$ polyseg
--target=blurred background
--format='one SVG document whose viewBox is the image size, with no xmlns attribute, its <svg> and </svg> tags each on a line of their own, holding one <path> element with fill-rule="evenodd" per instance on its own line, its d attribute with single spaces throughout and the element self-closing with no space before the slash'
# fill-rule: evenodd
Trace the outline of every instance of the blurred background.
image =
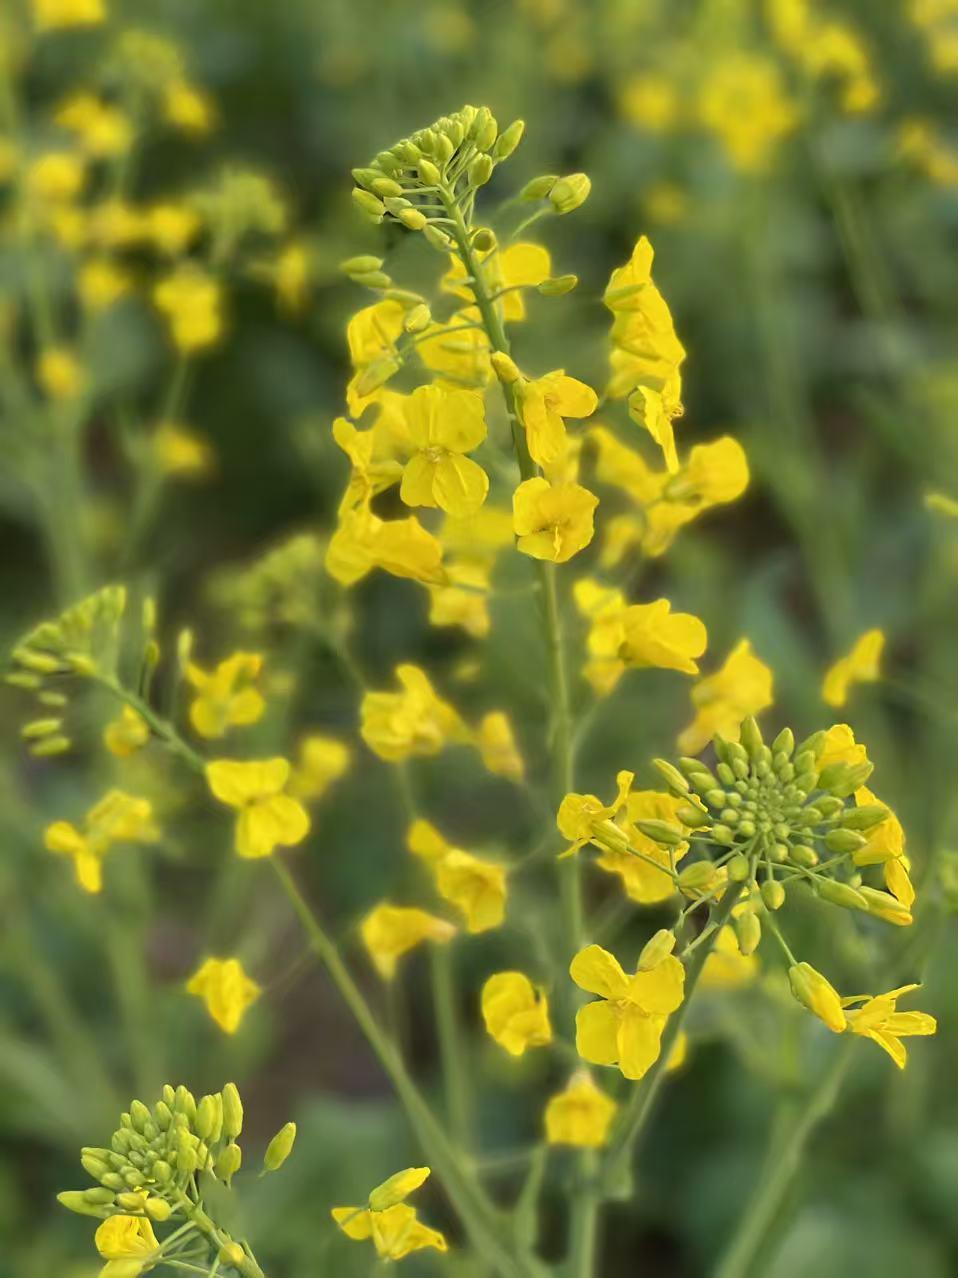
<svg viewBox="0 0 958 1278">
<path fill-rule="evenodd" d="M 337 271 L 341 258 L 390 249 L 391 274 L 414 288 L 433 278 L 436 260 L 411 236 L 362 224 L 353 211 L 349 171 L 398 138 L 469 101 L 526 121 L 525 142 L 485 195 L 488 208 L 539 173 L 588 172 L 593 195 L 578 213 L 530 231 L 581 284 L 568 299 L 541 299 L 515 339 L 524 364 L 604 383 L 609 317 L 599 301 L 609 274 L 644 232 L 656 247 L 655 274 L 686 348 L 684 445 L 733 433 L 747 450 L 753 478 L 745 498 L 685 529 L 666 557 L 628 564 L 632 597 L 666 597 L 707 621 L 711 671 L 743 635 L 775 673 L 774 721 L 804 734 L 833 721 L 820 696 L 822 672 L 872 625 L 888 634 L 882 682 L 856 691 L 846 716 L 876 764 L 875 787 L 900 816 L 929 905 L 927 966 L 922 1006 L 940 1017 L 939 1038 L 918 1048 L 903 1077 L 878 1052 L 860 1053 L 756 1271 L 767 1278 L 838 1278 L 865 1266 L 873 1277 L 945 1278 L 958 1271 L 957 934 L 948 912 L 958 893 L 956 593 L 958 469 L 958 6 L 948 0 L 770 0 L 322 0 L 109 0 L 108 22 L 36 33 L 33 11 L 9 0 L 0 16 L 0 346 L 0 648 L 89 589 L 118 579 L 157 598 L 165 640 L 187 625 L 207 666 L 239 646 L 269 653 L 271 711 L 246 739 L 255 752 L 283 751 L 305 727 L 341 736 L 357 751 L 352 770 L 326 798 L 297 870 L 312 899 L 355 955 L 355 922 L 382 895 L 414 901 L 399 811 L 384 766 L 356 742 L 356 694 L 323 637 L 344 604 L 322 583 L 317 539 L 330 531 L 348 467 L 328 434 L 350 373 L 344 324 L 370 298 Z M 83 1184 L 77 1147 L 102 1140 L 133 1093 L 149 1100 L 167 1078 L 203 1092 L 234 1078 L 263 1141 L 290 1115 L 301 1123 L 297 1152 L 280 1177 L 249 1188 L 243 1203 L 269 1276 L 369 1273 L 370 1257 L 332 1232 L 325 1215 L 419 1155 L 372 1057 L 322 974 L 308 961 L 284 901 L 231 859 L 224 823 L 152 766 L 171 833 L 159 849 L 115 858 L 103 897 L 86 897 L 42 846 L 43 827 L 92 805 L 116 767 L 95 748 L 110 707 L 91 697 L 72 754 L 47 762 L 22 751 L 23 693 L 4 688 L 0 805 L 0 1275 L 5 1278 L 91 1278 L 98 1271 L 85 1222 L 58 1209 L 55 1192 Z M 83 364 L 94 384 L 76 437 L 82 492 L 65 491 L 15 377 L 37 354 L 23 316 L 38 274 L 65 315 L 81 253 L 64 221 L 33 235 L 18 217 L 17 166 L 65 140 L 54 114 L 68 93 L 132 83 L 117 42 L 133 29 L 172 41 L 211 112 L 205 127 L 144 130 L 123 177 L 131 199 L 177 201 L 221 191 L 224 171 L 260 175 L 252 232 L 224 268 L 226 329 L 223 341 L 190 365 L 173 403 L 204 448 L 202 466 L 159 465 L 145 442 L 170 393 L 172 359 L 159 321 L 134 293 L 84 328 Z M 829 1046 L 771 992 L 717 988 L 695 1015 L 691 1060 L 671 1082 L 647 1140 L 634 1201 L 609 1211 L 606 1277 L 709 1275 L 763 1164 L 767 1138 L 825 1066 Z M 428 628 L 423 592 L 377 573 L 349 595 L 354 647 L 372 686 L 385 687 L 396 660 L 416 660 L 469 713 L 476 643 L 459 630 Z M 514 1064 L 477 1031 L 476 994 L 487 971 L 521 961 L 527 939 L 509 928 L 465 943 L 458 954 L 461 1002 L 489 1088 L 475 1099 L 489 1150 L 534 1142 L 549 1062 Z M 580 752 L 580 788 L 605 795 L 615 771 L 670 752 L 690 714 L 687 680 L 662 674 L 627 679 L 598 715 Z M 476 779 L 455 751 L 416 770 L 424 805 L 465 847 L 508 853 L 533 837 L 535 815 L 507 783 Z M 527 603 L 503 590 L 482 666 L 535 768 L 545 710 L 536 684 L 541 655 Z M 182 986 L 205 953 L 237 953 L 266 990 L 234 1039 L 224 1037 Z M 436 1063 L 421 956 L 412 956 L 388 1009 L 361 954 L 362 982 L 400 1029 L 418 1075 L 429 1088 Z M 841 970 L 851 940 L 797 920 L 809 953 Z M 275 277 L 282 246 L 302 248 L 309 278 L 291 305 Z M 455 1257 L 406 1260 L 406 1273 L 479 1272 Z M 267 553 L 303 533 L 299 561 L 271 573 Z M 59 547 L 49 534 L 50 496 L 68 523 Z M 450 1221 L 439 1186 L 426 1197 L 430 1221 Z M 562 1228 L 547 1194 L 544 1237 Z M 633 925 L 640 939 L 657 921 L 648 910 Z"/>
</svg>

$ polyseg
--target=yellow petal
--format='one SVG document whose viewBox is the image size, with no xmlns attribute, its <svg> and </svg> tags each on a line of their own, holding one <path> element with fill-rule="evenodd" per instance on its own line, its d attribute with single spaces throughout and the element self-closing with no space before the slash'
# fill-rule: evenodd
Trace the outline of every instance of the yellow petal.
<svg viewBox="0 0 958 1278">
<path fill-rule="evenodd" d="M 665 1022 L 665 1017 L 647 1016 L 636 1009 L 627 1007 L 623 1012 L 618 1029 L 618 1061 L 620 1070 L 625 1077 L 634 1080 L 641 1079 L 659 1056 L 661 1035 Z"/>
<path fill-rule="evenodd" d="M 611 954 L 598 945 L 593 944 L 586 947 L 575 956 L 570 965 L 570 976 L 580 988 L 608 999 L 621 999 L 627 997 L 629 992 L 629 981 L 617 959 Z"/>
<path fill-rule="evenodd" d="M 614 1007 L 606 1000 L 599 1000 L 581 1007 L 576 1014 L 576 1048 L 580 1056 L 591 1063 L 599 1065 L 615 1065 L 619 1058 L 618 1034 L 619 1018 Z"/>
</svg>

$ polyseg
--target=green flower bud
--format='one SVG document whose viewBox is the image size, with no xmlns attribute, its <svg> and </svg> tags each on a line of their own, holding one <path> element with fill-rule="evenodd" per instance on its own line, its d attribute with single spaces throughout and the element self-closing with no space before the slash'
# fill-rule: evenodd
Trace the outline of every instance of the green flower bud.
<svg viewBox="0 0 958 1278">
<path fill-rule="evenodd" d="M 217 1177 L 229 1185 L 236 1172 L 240 1169 L 242 1162 L 242 1151 L 239 1145 L 235 1143 L 230 1143 L 222 1149 L 217 1158 L 214 1169 Z"/>
<path fill-rule="evenodd" d="M 391 277 L 386 273 L 379 271 L 372 271 L 364 273 L 356 273 L 351 276 L 353 282 L 364 287 L 379 290 L 388 289 L 392 283 Z"/>
<path fill-rule="evenodd" d="M 785 903 L 786 893 L 784 885 L 778 879 L 770 879 L 763 883 L 760 890 L 763 901 L 767 909 L 774 911 L 779 909 Z"/>
<path fill-rule="evenodd" d="M 679 798 L 688 794 L 690 788 L 688 782 L 681 772 L 669 762 L 660 758 L 653 759 L 653 765 L 664 779 L 670 791 Z"/>
<path fill-rule="evenodd" d="M 467 171 L 468 180 L 471 185 L 477 187 L 486 184 L 493 174 L 494 163 L 490 156 L 482 154 L 475 157 L 468 166 Z"/>
<path fill-rule="evenodd" d="M 102 1180 L 103 1176 L 110 1171 L 110 1167 L 108 1163 L 94 1156 L 83 1154 L 80 1159 L 82 1167 L 93 1179 Z"/>
<path fill-rule="evenodd" d="M 780 753 L 788 757 L 792 755 L 795 745 L 794 735 L 791 729 L 786 727 L 776 736 L 772 744 L 772 749 L 773 755 Z"/>
<path fill-rule="evenodd" d="M 866 899 L 859 891 L 845 883 L 819 876 L 815 881 L 815 888 L 818 895 L 824 900 L 844 908 L 868 910 L 868 903 Z"/>
<path fill-rule="evenodd" d="M 716 771 L 719 779 L 724 785 L 729 786 L 733 785 L 736 780 L 736 774 L 728 763 L 722 761 L 717 764 Z"/>
<path fill-rule="evenodd" d="M 173 1170 L 168 1161 L 160 1159 L 154 1163 L 152 1171 L 153 1177 L 157 1183 L 162 1184 L 168 1183 L 173 1178 Z"/>
<path fill-rule="evenodd" d="M 798 766 L 797 756 L 806 752 L 811 754 L 813 762 L 817 762 L 819 756 L 827 741 L 827 732 L 824 730 L 819 730 L 808 737 L 798 745 L 796 747 L 796 765 Z"/>
<path fill-rule="evenodd" d="M 373 184 L 384 176 L 382 172 L 379 168 L 365 167 L 367 168 L 355 168 L 350 172 L 357 186 L 372 190 Z"/>
<path fill-rule="evenodd" d="M 748 857 L 741 853 L 737 853 L 727 862 L 727 871 L 730 880 L 734 882 L 744 882 L 749 878 L 750 872 L 750 863 Z"/>
<path fill-rule="evenodd" d="M 194 1130 L 201 1139 L 206 1140 L 212 1132 L 216 1114 L 215 1105 L 212 1095 L 204 1095 L 198 1103 Z"/>
<path fill-rule="evenodd" d="M 223 1245 L 218 1254 L 218 1259 L 220 1263 L 228 1265 L 238 1269 L 246 1264 L 246 1254 L 241 1246 L 234 1242 L 230 1242 Z"/>
<path fill-rule="evenodd" d="M 244 1112 L 241 1097 L 238 1089 L 233 1082 L 228 1082 L 224 1087 L 222 1092 L 223 1114 L 223 1134 L 230 1140 L 234 1140 L 242 1133 Z"/>
<path fill-rule="evenodd" d="M 481 227 L 474 232 L 472 239 L 472 246 L 479 251 L 484 253 L 492 251 L 496 247 L 497 241 L 494 233 L 489 227 Z"/>
<path fill-rule="evenodd" d="M 405 228 L 414 231 L 421 231 L 427 224 L 428 220 L 424 214 L 417 209 L 409 207 L 402 210 L 398 215 L 398 219 Z"/>
<path fill-rule="evenodd" d="M 576 288 L 578 283 L 578 277 L 573 274 L 565 274 L 539 282 L 537 286 L 537 292 L 541 295 L 547 297 L 563 296 Z"/>
<path fill-rule="evenodd" d="M 813 867 L 818 864 L 819 858 L 817 852 L 812 848 L 803 844 L 796 844 L 791 846 L 789 855 L 791 860 L 797 864 L 809 868 Z"/>
<path fill-rule="evenodd" d="M 711 832 L 714 839 L 720 843 L 727 845 L 731 845 L 735 840 L 735 836 L 734 832 L 729 826 L 720 823 L 713 826 Z"/>
<path fill-rule="evenodd" d="M 32 740 L 49 736 L 58 732 L 63 722 L 61 718 L 42 718 L 23 724 L 20 730 L 21 737 L 25 740 Z"/>
<path fill-rule="evenodd" d="M 591 181 L 585 173 L 578 173 L 559 178 L 551 188 L 547 197 L 558 215 L 568 214 L 582 205 L 588 197 L 591 189 Z"/>
<path fill-rule="evenodd" d="M 436 186 L 440 184 L 441 180 L 441 174 L 439 169 L 430 159 L 424 158 L 418 163 L 418 171 L 419 177 L 422 183 L 428 186 Z"/>
<path fill-rule="evenodd" d="M 829 831 L 825 836 L 824 842 L 829 851 L 836 854 L 852 853 L 864 846 L 867 841 L 861 834 L 853 830 L 842 828 L 838 828 Z"/>
<path fill-rule="evenodd" d="M 404 317 L 403 324 L 405 331 L 412 333 L 420 333 L 427 329 L 432 322 L 432 315 L 429 306 L 424 303 L 419 303 L 410 310 Z"/>
<path fill-rule="evenodd" d="M 673 952 L 676 941 L 675 933 L 667 929 L 659 929 L 647 942 L 640 953 L 638 964 L 639 970 L 647 971 L 653 969 Z"/>
<path fill-rule="evenodd" d="M 377 224 L 383 221 L 386 213 L 385 205 L 375 196 L 361 188 L 354 188 L 352 192 L 353 201 L 363 214 Z"/>
<path fill-rule="evenodd" d="M 165 1199 L 153 1196 L 146 1199 L 143 1205 L 143 1209 L 148 1217 L 153 1221 L 158 1223 L 162 1223 L 169 1219 L 172 1214 L 173 1208 Z"/>
<path fill-rule="evenodd" d="M 372 182 L 371 187 L 372 192 L 385 201 L 389 197 L 402 197 L 403 193 L 403 188 L 400 183 L 389 177 L 381 176 Z"/>
<path fill-rule="evenodd" d="M 710 861 L 702 860 L 685 867 L 678 875 L 677 885 L 683 893 L 694 896 L 711 893 L 717 885 L 719 880 L 718 872 Z"/>
<path fill-rule="evenodd" d="M 124 1211 L 128 1212 L 139 1213 L 143 1207 L 144 1201 L 140 1195 L 129 1191 L 117 1194 L 116 1198 L 116 1202 Z"/>
<path fill-rule="evenodd" d="M 502 132 L 496 141 L 493 150 L 493 156 L 498 161 L 505 160 L 515 151 L 523 136 L 525 126 L 524 121 L 518 119 Z"/>
<path fill-rule="evenodd" d="M 745 838 L 752 838 L 756 832 L 756 828 L 754 822 L 751 818 L 747 817 L 739 820 L 738 830 L 739 835 Z"/>
<path fill-rule="evenodd" d="M 115 1199 L 115 1193 L 108 1188 L 99 1186 L 86 1189 L 83 1192 L 84 1197 L 88 1203 L 103 1206 L 114 1204 Z"/>
<path fill-rule="evenodd" d="M 119 1192 L 126 1190 L 127 1186 L 127 1182 L 124 1177 L 117 1172 L 110 1171 L 100 1177 L 101 1184 L 110 1189 Z"/>
<path fill-rule="evenodd" d="M 710 824 L 710 817 L 699 807 L 690 803 L 680 804 L 676 809 L 676 817 L 681 821 L 683 825 L 691 829 L 703 828 Z"/>
<path fill-rule="evenodd" d="M 762 931 L 760 919 L 752 910 L 748 910 L 735 919 L 733 923 L 738 941 L 740 952 L 746 956 L 753 954 L 758 947 L 761 940 Z"/>
<path fill-rule="evenodd" d="M 72 740 L 63 735 L 56 735 L 47 737 L 33 743 L 29 748 L 30 754 L 35 757 L 51 757 L 65 753 L 72 747 Z"/>
<path fill-rule="evenodd" d="M 430 223 L 423 228 L 423 234 L 426 241 L 432 247 L 439 251 L 446 252 L 452 251 L 453 243 L 449 236 L 442 230 Z"/>
<path fill-rule="evenodd" d="M 882 823 L 889 816 L 889 811 L 884 805 L 875 803 L 848 808 L 841 817 L 841 826 L 846 829 L 861 831 L 867 831 Z"/>
<path fill-rule="evenodd" d="M 380 270 L 384 263 L 382 258 L 371 255 L 357 255 L 344 260 L 339 265 L 339 270 L 347 275 L 362 274 Z"/>
<path fill-rule="evenodd" d="M 57 1194 L 57 1200 L 66 1209 L 76 1214 L 99 1219 L 106 1219 L 111 1213 L 108 1204 L 90 1201 L 86 1198 L 87 1191 L 63 1191 Z"/>
<path fill-rule="evenodd" d="M 271 1172 L 278 1170 L 286 1160 L 292 1150 L 295 1140 L 297 1128 L 295 1123 L 289 1122 L 271 1139 L 264 1156 L 264 1171 Z"/>
<path fill-rule="evenodd" d="M 710 809 L 721 811 L 727 807 L 728 797 L 724 789 L 718 788 L 713 788 L 705 791 L 703 797 L 705 802 Z"/>
<path fill-rule="evenodd" d="M 742 723 L 740 729 L 740 741 L 750 756 L 754 759 L 758 756 L 764 744 L 763 739 L 758 723 L 754 716 L 748 716 Z"/>
<path fill-rule="evenodd" d="M 533 179 L 522 188 L 519 194 L 519 198 L 524 201 L 533 202 L 546 198 L 559 180 L 558 175 L 544 175 Z"/>
<path fill-rule="evenodd" d="M 666 846 L 677 846 L 684 841 L 685 836 L 681 830 L 661 820 L 653 819 L 635 821 L 636 828 L 650 839 Z"/>
<path fill-rule="evenodd" d="M 866 761 L 861 763 L 852 765 L 841 763 L 829 765 L 819 774 L 818 783 L 821 788 L 840 798 L 848 797 L 866 781 L 873 771 L 873 765 Z"/>
</svg>

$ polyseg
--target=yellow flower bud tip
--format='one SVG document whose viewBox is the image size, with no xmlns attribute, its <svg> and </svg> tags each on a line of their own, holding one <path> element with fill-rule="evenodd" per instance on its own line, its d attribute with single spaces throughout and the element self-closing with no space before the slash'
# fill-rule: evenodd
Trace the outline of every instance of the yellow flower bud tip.
<svg viewBox="0 0 958 1278">
<path fill-rule="evenodd" d="M 297 1131 L 296 1124 L 288 1121 L 271 1140 L 266 1151 L 263 1164 L 264 1172 L 272 1172 L 278 1170 L 289 1156 L 293 1148 Z"/>
<path fill-rule="evenodd" d="M 396 1204 L 402 1202 L 425 1182 L 431 1174 L 430 1167 L 416 1167 L 405 1169 L 394 1174 L 370 1192 L 368 1201 L 370 1209 L 374 1211 L 383 1211 Z"/>
<path fill-rule="evenodd" d="M 822 1020 L 834 1033 L 842 1033 L 846 1028 L 847 1022 L 840 997 L 825 977 L 809 964 L 804 962 L 791 966 L 788 973 L 791 989 L 795 998 Z"/>
<path fill-rule="evenodd" d="M 670 930 L 660 929 L 650 939 L 643 948 L 639 956 L 638 965 L 639 970 L 649 971 L 657 967 L 667 955 L 672 954 L 676 943 L 675 934 Z"/>
<path fill-rule="evenodd" d="M 559 215 L 565 215 L 580 207 L 587 199 L 591 190 L 591 181 L 585 173 L 577 173 L 568 176 L 559 178 L 552 186 L 548 193 L 549 202 Z"/>
<path fill-rule="evenodd" d="M 521 381 L 521 372 L 511 356 L 501 351 L 493 351 L 490 356 L 490 361 L 500 381 L 505 385 L 511 385 Z"/>
<path fill-rule="evenodd" d="M 223 1245 L 218 1254 L 218 1258 L 221 1263 L 235 1267 L 245 1265 L 247 1258 L 242 1246 L 234 1242 L 230 1242 Z"/>
<path fill-rule="evenodd" d="M 544 175 L 533 179 L 524 186 L 518 195 L 522 201 L 532 202 L 547 198 L 552 189 L 559 180 L 558 175 Z"/>
</svg>

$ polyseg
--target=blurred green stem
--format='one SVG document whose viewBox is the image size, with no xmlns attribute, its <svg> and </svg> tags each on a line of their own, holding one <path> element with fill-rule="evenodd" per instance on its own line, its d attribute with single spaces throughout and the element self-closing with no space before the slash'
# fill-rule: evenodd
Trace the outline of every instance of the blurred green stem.
<svg viewBox="0 0 958 1278">
<path fill-rule="evenodd" d="M 471 1106 L 468 1085 L 468 1077 L 456 1002 L 453 961 L 455 953 L 450 945 L 437 944 L 430 947 L 430 958 L 434 999 L 440 1050 L 442 1060 L 446 1110 L 453 1138 L 462 1151 L 467 1151 L 471 1144 Z"/>
<path fill-rule="evenodd" d="M 800 1164 L 810 1137 L 816 1126 L 832 1109 L 853 1057 L 856 1042 L 850 1036 L 837 1046 L 829 1066 L 799 1104 L 791 1096 L 782 1101 L 756 1188 L 715 1273 L 715 1278 L 747 1278 L 786 1196 Z"/>
</svg>

